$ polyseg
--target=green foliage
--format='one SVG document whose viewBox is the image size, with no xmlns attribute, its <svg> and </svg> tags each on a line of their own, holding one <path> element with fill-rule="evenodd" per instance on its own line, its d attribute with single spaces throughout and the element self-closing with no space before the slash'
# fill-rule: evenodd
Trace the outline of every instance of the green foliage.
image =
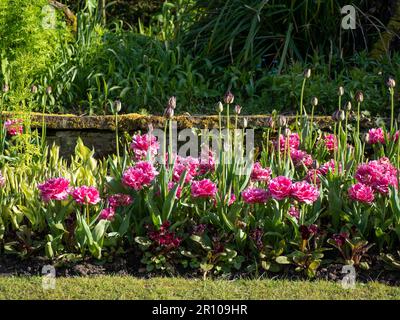
<svg viewBox="0 0 400 320">
<path fill-rule="evenodd" d="M 29 96 L 29 89 L 31 84 L 42 75 L 44 74 L 51 63 L 57 60 L 57 51 L 60 47 L 68 38 L 68 32 L 60 14 L 56 11 L 52 11 L 47 0 L 39 0 L 34 2 L 27 0 L 3 0 L 0 4 L 0 53 L 3 58 L 1 62 L 2 72 L 0 72 L 0 82 L 9 84 L 12 92 L 9 96 L 8 108 L 18 108 L 20 103 Z"/>
<path fill-rule="evenodd" d="M 164 1 L 163 5 L 147 2 L 152 15 L 149 19 L 132 18 L 137 22 L 129 27 L 122 21 L 110 20 L 108 26 L 102 23 L 97 1 L 65 1 L 77 13 L 78 21 L 76 39 L 70 42 L 61 13 L 57 11 L 57 29 L 41 31 L 42 14 L 39 9 L 45 0 L 32 4 L 19 0 L 20 6 L 10 7 L 7 0 L 0 5 L 5 9 L 0 12 L 0 33 L 3 40 L 0 80 L 1 84 L 11 82 L 11 91 L 3 97 L 3 108 L 11 110 L 18 108 L 50 112 L 72 112 L 80 114 L 110 114 L 110 105 L 117 99 L 121 99 L 123 112 L 162 113 L 165 107 L 163 102 L 171 95 L 177 95 L 178 105 L 176 112 L 209 113 L 221 97 L 219 93 L 229 88 L 235 93 L 236 101 L 243 106 L 243 114 L 269 113 L 273 111 L 292 112 L 299 105 L 303 68 L 312 67 L 313 76 L 304 94 L 305 107 L 309 108 L 309 102 L 315 95 L 320 102 L 314 113 L 330 114 L 337 108 L 336 99 L 337 88 L 342 84 L 347 90 L 342 102 L 354 99 L 355 91 L 362 90 L 366 96 L 362 108 L 373 114 L 388 114 L 390 105 L 385 97 L 386 88 L 385 83 L 388 76 L 399 77 L 400 56 L 396 54 L 379 62 L 369 59 L 363 42 L 369 44 L 375 40 L 375 27 L 363 20 L 373 19 L 362 9 L 371 7 L 377 19 L 388 20 L 388 14 L 384 14 L 382 5 L 371 0 L 361 1 L 358 16 L 364 28 L 362 33 L 358 28 L 353 34 L 343 33 L 341 40 L 343 56 L 339 44 L 340 7 L 344 1 L 244 1 L 240 0 L 212 1 L 206 5 L 203 1 L 183 0 Z M 126 17 L 125 12 L 134 12 L 145 4 L 141 1 L 117 3 L 109 2 L 106 8 L 107 17 Z M 32 96 L 29 89 L 32 82 L 38 86 L 38 93 Z M 13 22 L 21 13 L 25 18 L 18 23 Z M 45 94 L 48 85 L 54 89 L 51 95 Z M 363 39 L 362 34 L 366 34 L 368 39 Z M 356 39 L 353 47 L 352 36 Z"/>
</svg>

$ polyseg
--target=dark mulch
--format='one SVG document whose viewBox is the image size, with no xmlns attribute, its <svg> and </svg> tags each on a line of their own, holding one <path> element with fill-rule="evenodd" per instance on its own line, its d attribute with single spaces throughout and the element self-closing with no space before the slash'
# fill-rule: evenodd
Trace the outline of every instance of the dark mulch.
<svg viewBox="0 0 400 320">
<path fill-rule="evenodd" d="M 118 275 L 122 276 L 126 275 L 144 278 L 169 275 L 161 272 L 146 272 L 137 255 L 133 253 L 129 253 L 122 256 L 115 257 L 112 261 L 99 261 L 91 259 L 87 259 L 76 261 L 51 261 L 44 257 L 34 257 L 27 259 L 21 259 L 15 256 L 9 255 L 4 255 L 0 257 L 0 276 L 38 276 L 42 275 L 42 268 L 46 265 L 55 265 L 57 276 L 66 277 L 107 275 Z M 375 281 L 393 286 L 400 286 L 400 271 L 393 271 L 387 270 L 382 262 L 376 257 L 370 257 L 370 270 L 356 269 L 356 282 L 362 282 Z M 320 267 L 315 278 L 317 280 L 341 281 L 345 275 L 342 271 L 343 264 L 332 263 L 332 264 Z M 263 273 L 256 278 L 267 278 L 299 280 L 307 279 L 303 273 L 296 272 L 292 266 L 288 266 L 281 273 Z M 184 269 L 180 269 L 173 275 L 188 278 L 202 278 L 202 272 Z M 252 274 L 240 272 L 229 276 L 228 279 L 241 278 L 255 278 Z"/>
</svg>

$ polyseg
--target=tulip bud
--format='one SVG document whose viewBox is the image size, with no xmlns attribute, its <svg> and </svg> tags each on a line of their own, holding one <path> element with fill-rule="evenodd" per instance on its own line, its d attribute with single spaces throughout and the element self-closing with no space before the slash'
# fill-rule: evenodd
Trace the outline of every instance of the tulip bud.
<svg viewBox="0 0 400 320">
<path fill-rule="evenodd" d="M 121 101 L 119 100 L 115 100 L 113 106 L 114 107 L 113 110 L 114 113 L 119 113 L 121 111 L 122 105 Z"/>
<path fill-rule="evenodd" d="M 289 128 L 285 128 L 283 132 L 283 134 L 285 137 L 289 137 L 291 134 L 292 133 L 290 129 Z"/>
<path fill-rule="evenodd" d="M 344 87 L 342 86 L 341 85 L 338 89 L 338 96 L 343 96 L 345 91 Z"/>
<path fill-rule="evenodd" d="M 6 93 L 9 91 L 9 87 L 8 84 L 3 84 L 2 89 L 3 92 Z"/>
<path fill-rule="evenodd" d="M 171 108 L 174 109 L 176 108 L 176 98 L 175 96 L 171 96 L 168 101 L 167 108 Z"/>
<path fill-rule="evenodd" d="M 387 82 L 387 86 L 391 89 L 393 89 L 396 85 L 396 84 L 395 80 L 391 77 L 390 77 Z"/>
<path fill-rule="evenodd" d="M 218 113 L 222 113 L 223 111 L 223 105 L 221 101 L 219 101 L 216 108 Z"/>
<path fill-rule="evenodd" d="M 36 94 L 38 90 L 37 86 L 36 85 L 32 85 L 31 88 L 31 93 Z"/>
<path fill-rule="evenodd" d="M 318 104 L 318 98 L 317 97 L 313 97 L 311 101 L 311 105 L 314 107 L 316 107 Z"/>
<path fill-rule="evenodd" d="M 309 78 L 311 77 L 311 69 L 306 69 L 304 72 L 304 78 L 308 79 Z"/>
<path fill-rule="evenodd" d="M 268 117 L 267 120 L 267 126 L 273 129 L 275 128 L 275 122 L 273 118 L 274 117 Z"/>
<path fill-rule="evenodd" d="M 335 122 L 340 122 L 344 120 L 345 118 L 345 114 L 343 110 L 338 110 L 333 113 L 332 118 Z"/>
<path fill-rule="evenodd" d="M 360 103 L 364 101 L 364 93 L 363 95 L 362 91 L 357 91 L 356 96 L 356 100 L 359 104 Z"/>
<path fill-rule="evenodd" d="M 345 106 L 346 111 L 351 111 L 352 107 L 352 105 L 350 101 L 348 101 Z"/>
<path fill-rule="evenodd" d="M 235 109 L 234 110 L 237 115 L 239 115 L 241 112 L 241 106 L 237 104 L 236 106 L 235 104 Z"/>
<path fill-rule="evenodd" d="M 342 110 L 340 110 L 339 113 L 339 119 L 340 121 L 344 121 L 346 117 L 345 112 Z"/>
<path fill-rule="evenodd" d="M 364 142 L 368 144 L 370 143 L 370 137 L 369 133 L 366 133 L 364 136 Z"/>
<path fill-rule="evenodd" d="M 164 115 L 167 119 L 172 119 L 174 115 L 174 109 L 172 108 L 167 107 L 165 110 Z"/>
<path fill-rule="evenodd" d="M 230 104 L 233 103 L 234 99 L 234 95 L 228 90 L 225 94 L 224 97 L 224 101 L 226 104 Z"/>
<path fill-rule="evenodd" d="M 49 85 L 46 89 L 46 94 L 50 95 L 52 92 L 52 87 L 50 86 Z"/>
<path fill-rule="evenodd" d="M 280 127 L 285 127 L 287 124 L 287 118 L 285 116 L 281 115 L 279 115 L 277 120 L 279 128 Z"/>
</svg>

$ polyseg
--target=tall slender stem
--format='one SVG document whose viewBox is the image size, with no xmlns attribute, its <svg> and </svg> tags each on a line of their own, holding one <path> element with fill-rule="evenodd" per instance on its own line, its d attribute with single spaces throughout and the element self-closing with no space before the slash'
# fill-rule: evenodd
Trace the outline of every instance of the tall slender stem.
<svg viewBox="0 0 400 320">
<path fill-rule="evenodd" d="M 119 140 L 118 123 L 118 114 L 119 113 L 115 112 L 115 134 L 116 144 L 117 160 L 117 164 L 119 164 L 120 157 L 119 146 Z"/>
<path fill-rule="evenodd" d="M 391 125 L 390 130 L 391 134 L 393 134 L 394 122 L 394 89 L 392 88 L 390 88 L 391 102 Z"/>
<path fill-rule="evenodd" d="M 169 163 L 172 168 L 173 161 L 173 157 L 172 155 L 173 147 L 172 131 L 172 119 L 170 119 L 169 122 Z"/>
<path fill-rule="evenodd" d="M 360 108 L 361 104 L 362 103 L 358 102 L 357 109 L 357 134 L 358 138 L 360 134 Z"/>
<path fill-rule="evenodd" d="M 88 226 L 89 226 L 90 222 L 89 209 L 89 203 L 86 203 L 85 209 L 86 213 L 86 218 Z"/>
</svg>

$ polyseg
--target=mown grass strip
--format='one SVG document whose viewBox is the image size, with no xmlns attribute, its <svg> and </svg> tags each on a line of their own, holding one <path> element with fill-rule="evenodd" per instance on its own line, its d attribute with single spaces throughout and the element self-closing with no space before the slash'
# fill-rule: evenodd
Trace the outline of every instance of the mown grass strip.
<svg viewBox="0 0 400 320">
<path fill-rule="evenodd" d="M 190 280 L 179 278 L 155 278 L 147 280 L 131 277 L 109 276 L 100 276 L 96 277 L 57 278 L 55 290 L 43 290 L 41 277 L 0 277 L 0 299 L 142 299 L 263 299 L 271 300 L 280 299 L 337 299 L 341 300 L 364 299 L 400 299 L 400 288 L 388 286 L 374 282 L 366 284 L 358 283 L 354 289 L 343 289 L 339 283 L 319 281 L 259 280 L 238 280 L 234 281 L 222 280 Z"/>
</svg>

